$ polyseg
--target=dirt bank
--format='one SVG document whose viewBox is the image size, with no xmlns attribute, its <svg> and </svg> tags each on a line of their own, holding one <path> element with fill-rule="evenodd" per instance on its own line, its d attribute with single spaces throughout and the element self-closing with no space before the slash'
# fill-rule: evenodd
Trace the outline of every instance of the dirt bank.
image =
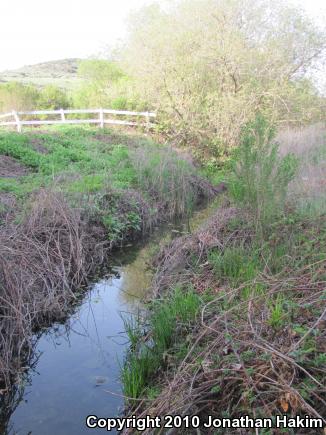
<svg viewBox="0 0 326 435">
<path fill-rule="evenodd" d="M 28 168 L 22 164 L 17 160 L 9 156 L 4 155 L 0 155 L 0 177 L 9 178 L 14 178 L 26 175 L 30 172 Z"/>
</svg>

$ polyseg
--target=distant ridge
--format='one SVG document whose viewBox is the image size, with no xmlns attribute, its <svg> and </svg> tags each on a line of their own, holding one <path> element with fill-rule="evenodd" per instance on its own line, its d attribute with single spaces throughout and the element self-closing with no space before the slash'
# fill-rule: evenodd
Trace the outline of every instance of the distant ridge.
<svg viewBox="0 0 326 435">
<path fill-rule="evenodd" d="M 44 62 L 32 65 L 27 65 L 17 69 L 0 72 L 0 82 L 16 81 L 27 84 L 30 83 L 42 87 L 50 84 L 54 84 L 62 88 L 74 88 L 81 80 L 77 77 L 78 64 L 81 59 L 77 58 L 67 58 L 69 59 L 64 59 Z"/>
</svg>

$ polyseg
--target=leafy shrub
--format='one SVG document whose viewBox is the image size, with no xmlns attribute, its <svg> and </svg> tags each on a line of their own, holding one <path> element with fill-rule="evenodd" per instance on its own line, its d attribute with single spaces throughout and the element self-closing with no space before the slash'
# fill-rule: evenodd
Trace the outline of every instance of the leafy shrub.
<svg viewBox="0 0 326 435">
<path fill-rule="evenodd" d="M 308 80 L 302 80 L 308 67 L 323 53 L 325 34 L 300 9 L 282 1 L 273 2 L 273 9 L 270 0 L 252 0 L 245 6 L 242 0 L 175 0 L 171 0 L 169 7 L 161 6 L 159 2 L 146 5 L 131 17 L 130 30 L 122 55 L 125 65 L 133 76 L 138 93 L 146 98 L 160 114 L 159 120 L 161 131 L 174 141 L 193 146 L 205 160 L 209 156 L 219 157 L 233 146 L 237 146 L 242 127 L 254 118 L 257 110 L 263 111 L 269 117 L 282 121 L 299 122 L 323 118 L 323 100 Z"/>
<path fill-rule="evenodd" d="M 41 90 L 38 99 L 38 109 L 43 110 L 57 110 L 62 108 L 64 109 L 70 107 L 71 103 L 65 91 L 64 91 L 56 86 L 52 85 L 48 85 Z"/>
<path fill-rule="evenodd" d="M 282 213 L 283 211 L 289 183 L 294 177 L 298 163 L 297 158 L 292 154 L 288 154 L 282 157 L 278 154 L 279 144 L 273 140 L 275 132 L 264 117 L 258 115 L 254 122 L 248 124 L 243 131 L 242 136 L 241 143 L 235 157 L 235 163 L 233 169 L 233 177 L 230 187 L 231 192 L 236 200 L 248 206 L 256 215 L 257 223 L 263 225 L 267 223 L 274 217 Z"/>
<path fill-rule="evenodd" d="M 9 82 L 0 85 L 0 111 L 9 111 L 14 110 L 19 111 L 34 110 L 38 109 L 41 110 L 54 110 L 62 108 L 68 108 L 71 104 L 69 97 L 65 91 L 53 85 L 49 85 L 39 90 L 35 85 L 28 85 L 16 82 Z"/>
<path fill-rule="evenodd" d="M 37 103 L 39 97 L 39 93 L 38 89 L 34 86 L 30 85 L 25 85 L 14 81 L 0 85 L 0 112 L 5 112 L 13 110 L 21 111 L 34 109 Z"/>
</svg>

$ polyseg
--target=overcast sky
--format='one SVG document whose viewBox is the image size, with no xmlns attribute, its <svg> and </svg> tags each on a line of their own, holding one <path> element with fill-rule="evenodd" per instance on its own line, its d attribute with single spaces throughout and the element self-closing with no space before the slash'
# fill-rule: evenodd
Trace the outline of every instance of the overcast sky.
<svg viewBox="0 0 326 435">
<path fill-rule="evenodd" d="M 0 0 L 0 71 L 20 67 L 24 65 L 70 57 L 86 57 L 103 52 L 106 46 L 112 45 L 124 35 L 126 28 L 125 24 L 126 18 L 131 11 L 138 8 L 142 5 L 152 1 L 149 0 L 14 0 Z M 326 20 L 326 0 L 292 0 L 303 5 L 306 10 L 319 21 Z"/>
</svg>

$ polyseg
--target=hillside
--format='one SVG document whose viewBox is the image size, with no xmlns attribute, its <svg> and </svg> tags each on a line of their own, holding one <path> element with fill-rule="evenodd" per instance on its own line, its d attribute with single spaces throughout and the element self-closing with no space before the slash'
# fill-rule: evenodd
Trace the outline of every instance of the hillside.
<svg viewBox="0 0 326 435">
<path fill-rule="evenodd" d="M 80 59 L 76 58 L 70 58 L 68 59 L 64 59 L 24 66 L 18 69 L 0 72 L 0 82 L 17 81 L 23 83 L 30 83 L 39 86 L 44 86 L 48 84 L 54 84 L 62 88 L 68 89 L 73 87 L 81 81 L 77 76 L 78 63 Z"/>
</svg>

